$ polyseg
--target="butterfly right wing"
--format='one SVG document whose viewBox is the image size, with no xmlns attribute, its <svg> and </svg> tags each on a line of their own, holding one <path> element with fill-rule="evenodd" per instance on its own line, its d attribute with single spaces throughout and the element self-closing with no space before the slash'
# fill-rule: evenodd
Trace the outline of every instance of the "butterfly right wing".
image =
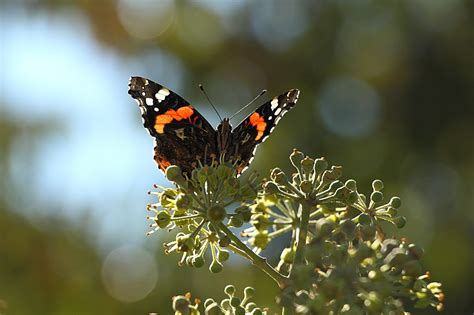
<svg viewBox="0 0 474 315">
<path fill-rule="evenodd" d="M 205 164 L 216 156 L 216 131 L 202 115 L 191 105 L 176 93 L 148 79 L 140 77 L 131 77 L 128 92 L 137 102 L 141 111 L 144 126 L 155 139 L 154 158 L 159 167 L 164 172 L 169 165 L 177 165 L 186 173 L 190 174 L 200 161 Z"/>
</svg>

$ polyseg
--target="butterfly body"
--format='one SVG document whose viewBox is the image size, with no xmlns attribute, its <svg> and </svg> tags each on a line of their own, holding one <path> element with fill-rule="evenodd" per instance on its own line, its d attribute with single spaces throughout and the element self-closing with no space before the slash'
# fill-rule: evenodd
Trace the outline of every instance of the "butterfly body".
<svg viewBox="0 0 474 315">
<path fill-rule="evenodd" d="M 257 110 L 242 121 L 236 128 L 232 129 L 228 118 L 223 119 L 216 129 L 190 104 L 177 94 L 151 80 L 140 77 L 131 77 L 128 92 L 137 102 L 141 111 L 144 126 L 155 139 L 154 158 L 159 167 L 164 172 L 169 165 L 178 165 L 184 173 L 189 173 L 200 164 L 206 165 L 215 160 L 231 161 L 236 164 L 237 171 L 239 174 L 247 168 L 254 156 L 256 147 L 266 139 L 283 115 L 295 105 L 299 95 L 299 91 L 295 89 L 289 91 L 260 106 Z"/>
</svg>

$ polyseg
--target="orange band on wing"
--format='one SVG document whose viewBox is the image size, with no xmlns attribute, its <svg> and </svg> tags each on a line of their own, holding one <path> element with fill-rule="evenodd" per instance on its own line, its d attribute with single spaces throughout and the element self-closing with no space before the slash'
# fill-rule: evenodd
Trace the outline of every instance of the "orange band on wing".
<svg viewBox="0 0 474 315">
<path fill-rule="evenodd" d="M 259 140 L 263 135 L 267 125 L 263 117 L 261 116 L 256 112 L 255 112 L 250 116 L 249 120 L 250 124 L 256 128 L 258 132 L 256 137 L 255 140 Z"/>
<path fill-rule="evenodd" d="M 157 133 L 164 133 L 164 131 L 165 125 L 171 123 L 173 120 L 180 121 L 183 119 L 187 119 L 191 117 L 192 116 L 194 112 L 191 105 L 188 106 L 185 106 L 181 107 L 176 110 L 171 109 L 167 111 L 163 114 L 157 116 L 155 120 L 155 124 L 154 127 Z"/>
</svg>

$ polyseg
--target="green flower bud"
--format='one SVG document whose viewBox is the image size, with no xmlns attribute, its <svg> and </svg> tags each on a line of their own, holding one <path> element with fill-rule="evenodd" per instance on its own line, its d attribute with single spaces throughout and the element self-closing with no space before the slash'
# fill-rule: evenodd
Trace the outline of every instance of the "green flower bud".
<svg viewBox="0 0 474 315">
<path fill-rule="evenodd" d="M 242 215 L 242 218 L 246 223 L 250 221 L 252 216 L 251 209 L 247 206 L 239 206 L 234 212 Z"/>
<path fill-rule="evenodd" d="M 300 164 L 304 157 L 304 154 L 301 152 L 295 149 L 294 149 L 290 156 L 290 160 L 293 165 L 295 168 L 299 168 Z"/>
<path fill-rule="evenodd" d="M 189 235 L 180 235 L 176 237 L 177 244 L 179 253 L 180 252 L 191 252 L 195 245 L 195 239 L 193 238 Z"/>
<path fill-rule="evenodd" d="M 204 265 L 205 262 L 203 257 L 201 256 L 195 256 L 194 258 L 193 256 L 192 265 L 193 267 L 200 268 Z"/>
<path fill-rule="evenodd" d="M 241 300 L 240 298 L 236 297 L 232 297 L 230 300 L 230 304 L 232 307 L 236 307 L 240 306 Z"/>
<path fill-rule="evenodd" d="M 370 197 L 371 201 L 375 203 L 378 203 L 382 201 L 383 199 L 383 193 L 379 191 L 373 191 Z"/>
<path fill-rule="evenodd" d="M 398 227 L 396 228 L 403 228 L 405 226 L 406 222 L 406 218 L 402 216 L 393 218 L 393 219 L 394 224 Z"/>
<path fill-rule="evenodd" d="M 413 244 L 409 244 L 408 247 L 409 252 L 414 258 L 418 259 L 418 260 L 422 258 L 424 254 L 424 249 L 419 246 L 415 244 L 411 243 Z"/>
<path fill-rule="evenodd" d="M 176 198 L 176 206 L 178 209 L 179 210 L 186 210 L 191 206 L 192 202 L 189 196 L 183 194 L 179 194 Z"/>
<path fill-rule="evenodd" d="M 257 307 L 257 305 L 253 302 L 249 303 L 246 306 L 246 310 L 248 311 L 252 311 L 256 309 Z M 253 314 L 252 312 L 251 314 Z"/>
<path fill-rule="evenodd" d="M 340 223 L 341 230 L 346 237 L 347 240 L 354 240 L 356 236 L 356 223 L 351 220 L 345 220 Z"/>
<path fill-rule="evenodd" d="M 254 310 L 250 313 L 253 315 L 261 315 L 263 314 L 261 310 L 256 308 L 257 309 L 252 309 Z"/>
<path fill-rule="evenodd" d="M 384 187 L 383 182 L 380 180 L 374 180 L 372 183 L 372 187 L 374 191 L 381 191 Z"/>
<path fill-rule="evenodd" d="M 299 186 L 302 192 L 307 194 L 312 192 L 313 188 L 313 185 L 311 181 L 305 180 L 301 182 Z"/>
<path fill-rule="evenodd" d="M 416 260 L 413 260 L 406 262 L 403 268 L 404 272 L 404 274 L 409 276 L 416 277 L 420 276 L 423 272 L 423 269 L 420 262 Z"/>
<path fill-rule="evenodd" d="M 205 314 L 208 315 L 220 315 L 224 314 L 221 309 L 219 305 L 215 302 L 210 304 L 205 308 Z"/>
<path fill-rule="evenodd" d="M 318 176 L 322 174 L 327 168 L 328 166 L 328 162 L 323 158 L 319 158 L 315 160 L 314 169 L 315 175 Z"/>
<path fill-rule="evenodd" d="M 220 304 L 221 309 L 225 310 L 229 310 L 231 309 L 230 302 L 230 298 L 226 298 L 228 299 L 223 299 Z"/>
<path fill-rule="evenodd" d="M 392 249 L 384 259 L 384 263 L 388 264 L 395 267 L 402 267 L 408 259 L 408 257 L 406 253 L 406 249 L 398 247 L 393 249 Z"/>
<path fill-rule="evenodd" d="M 173 310 L 177 312 L 179 312 L 183 314 L 189 314 L 189 309 L 190 303 L 189 299 L 184 296 L 180 296 L 182 295 L 173 297 Z"/>
<path fill-rule="evenodd" d="M 177 180 L 175 179 L 179 179 L 183 177 L 182 174 L 182 172 L 179 166 L 173 165 L 171 165 L 167 167 L 165 171 L 165 174 L 168 180 L 173 181 L 173 182 Z"/>
<path fill-rule="evenodd" d="M 360 227 L 360 235 L 362 239 L 366 241 L 371 240 L 375 237 L 376 229 L 374 225 L 363 225 L 361 226 Z"/>
<path fill-rule="evenodd" d="M 272 174 L 273 176 L 272 178 L 274 182 L 280 185 L 283 185 L 288 183 L 288 179 L 285 173 L 284 174 L 281 170 L 278 172 L 276 172 Z"/>
<path fill-rule="evenodd" d="M 207 209 L 207 218 L 211 221 L 216 222 L 220 222 L 225 218 L 227 213 L 226 212 L 225 208 L 219 205 L 214 205 Z"/>
<path fill-rule="evenodd" d="M 396 209 L 399 209 L 401 206 L 401 199 L 398 197 L 392 197 L 390 200 L 390 206 Z"/>
<path fill-rule="evenodd" d="M 264 189 L 266 194 L 276 194 L 280 192 L 279 188 L 277 184 L 271 181 L 267 182 L 263 185 L 263 187 Z"/>
<path fill-rule="evenodd" d="M 344 200 L 342 201 L 347 201 L 349 198 L 351 192 L 347 187 L 343 186 L 337 189 L 334 196 L 339 199 Z"/>
<path fill-rule="evenodd" d="M 221 249 L 218 253 L 218 257 L 217 258 L 220 262 L 224 262 L 228 260 L 230 256 L 229 252 L 225 250 Z"/>
<path fill-rule="evenodd" d="M 328 218 L 322 218 L 316 221 L 316 230 L 318 234 L 318 237 L 324 237 L 330 234 L 333 230 L 335 225 L 333 221 L 326 219 Z"/>
<path fill-rule="evenodd" d="M 342 167 L 340 166 L 332 166 L 330 170 L 327 170 L 323 173 L 322 178 L 323 182 L 330 182 L 334 181 L 338 179 L 342 176 Z"/>
<path fill-rule="evenodd" d="M 223 266 L 219 261 L 215 260 L 210 264 L 209 269 L 212 273 L 218 273 L 223 270 Z"/>
<path fill-rule="evenodd" d="M 357 185 L 355 180 L 354 179 L 350 179 L 345 182 L 345 186 L 349 189 L 353 191 L 357 191 Z"/>
<path fill-rule="evenodd" d="M 230 226 L 237 227 L 237 228 L 242 226 L 244 222 L 242 214 L 237 214 L 233 216 L 232 216 L 229 221 L 228 224 Z"/>
<path fill-rule="evenodd" d="M 252 287 L 246 287 L 244 290 L 244 299 L 247 300 L 251 298 L 255 295 L 255 289 Z"/>
<path fill-rule="evenodd" d="M 222 247 L 226 247 L 230 245 L 231 241 L 231 240 L 227 235 L 223 235 L 219 240 L 219 246 Z"/>
<path fill-rule="evenodd" d="M 162 207 L 169 208 L 174 208 L 174 200 L 177 195 L 178 194 L 176 190 L 171 188 L 168 188 L 159 194 L 159 201 Z"/>
<path fill-rule="evenodd" d="M 171 220 L 171 215 L 167 210 L 163 210 L 159 212 L 158 213 L 156 216 L 155 221 L 159 228 L 165 228 L 170 224 Z"/>
<path fill-rule="evenodd" d="M 346 201 L 349 204 L 354 204 L 358 201 L 359 197 L 359 194 L 355 191 L 351 191 L 349 194 L 349 195 Z"/>
<path fill-rule="evenodd" d="M 209 298 L 205 300 L 204 305 L 205 308 L 212 304 L 212 303 L 216 303 L 215 302 L 212 298 Z"/>
<path fill-rule="evenodd" d="M 225 294 L 226 294 L 231 297 L 235 294 L 235 286 L 233 285 L 227 285 L 224 289 Z"/>
<path fill-rule="evenodd" d="M 356 219 L 355 217 L 355 222 L 359 223 L 361 225 L 370 225 L 372 222 L 371 218 L 366 214 L 362 213 L 364 214 L 360 214 Z"/>
<path fill-rule="evenodd" d="M 265 229 L 265 231 L 260 231 L 255 234 L 254 237 L 249 240 L 252 245 L 258 248 L 262 249 L 266 248 L 266 247 L 270 241 L 270 239 L 268 235 L 268 233 Z"/>
<path fill-rule="evenodd" d="M 315 162 L 312 158 L 306 157 L 301 161 L 301 166 L 305 174 L 310 174 L 314 168 L 314 162 Z"/>
<path fill-rule="evenodd" d="M 291 264 L 293 263 L 295 256 L 295 251 L 291 248 L 284 248 L 282 252 L 280 258 L 280 260 L 284 262 L 284 263 Z"/>
<path fill-rule="evenodd" d="M 272 223 L 270 220 L 270 216 L 266 214 L 259 213 L 252 216 L 251 224 L 258 230 L 261 231 L 266 230 L 270 227 Z"/>
<path fill-rule="evenodd" d="M 238 308 L 237 306 L 234 310 L 234 314 L 237 315 L 245 315 L 245 309 L 239 306 Z"/>
</svg>

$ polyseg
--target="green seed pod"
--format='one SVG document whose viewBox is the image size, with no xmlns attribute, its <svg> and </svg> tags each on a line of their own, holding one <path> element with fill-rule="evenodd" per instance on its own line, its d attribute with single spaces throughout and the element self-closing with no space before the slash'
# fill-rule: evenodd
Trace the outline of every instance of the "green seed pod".
<svg viewBox="0 0 474 315">
<path fill-rule="evenodd" d="M 218 304 L 214 302 L 214 303 L 209 304 L 205 309 L 205 314 L 208 315 L 220 315 L 224 314 Z"/>
<path fill-rule="evenodd" d="M 257 308 L 256 308 L 252 310 L 251 314 L 254 315 L 261 315 L 263 314 L 261 310 Z"/>
<path fill-rule="evenodd" d="M 313 186 L 312 182 L 308 180 L 305 180 L 301 182 L 299 186 L 302 192 L 306 194 L 311 193 L 313 190 Z"/>
<path fill-rule="evenodd" d="M 357 185 L 355 180 L 354 179 L 350 179 L 345 182 L 345 186 L 349 189 L 353 191 L 357 191 Z"/>
<path fill-rule="evenodd" d="M 370 225 L 372 222 L 371 218 L 366 214 L 362 213 L 364 214 L 361 214 L 356 218 L 354 220 L 361 225 L 365 226 L 366 225 Z"/>
<path fill-rule="evenodd" d="M 389 205 L 396 209 L 399 209 L 401 206 L 401 200 L 400 198 L 395 196 L 391 198 L 389 203 L 391 204 Z"/>
<path fill-rule="evenodd" d="M 211 221 L 216 222 L 220 222 L 225 218 L 227 213 L 226 212 L 225 208 L 219 205 L 214 205 L 207 209 L 207 218 Z"/>
<path fill-rule="evenodd" d="M 266 248 L 266 247 L 270 241 L 270 239 L 267 231 L 258 231 L 254 236 L 254 237 L 249 240 L 252 245 L 258 248 L 262 249 Z"/>
<path fill-rule="evenodd" d="M 191 205 L 192 203 L 192 201 L 189 196 L 188 196 L 184 194 L 179 194 L 176 198 L 176 207 L 181 211 L 187 210 Z"/>
<path fill-rule="evenodd" d="M 314 167 L 315 176 L 319 176 L 320 175 L 326 170 L 328 166 L 328 162 L 323 158 L 319 158 L 315 160 Z"/>
<path fill-rule="evenodd" d="M 253 302 L 251 302 L 246 305 L 246 310 L 248 311 L 252 311 L 256 309 L 257 307 L 257 305 Z M 251 314 L 253 314 L 252 312 Z"/>
<path fill-rule="evenodd" d="M 225 294 L 226 294 L 230 297 L 231 297 L 235 294 L 235 290 L 236 290 L 234 285 L 227 285 L 224 289 Z"/>
<path fill-rule="evenodd" d="M 343 186 L 339 188 L 338 188 L 335 193 L 334 196 L 339 199 L 345 201 L 347 201 L 351 192 L 347 187 Z"/>
<path fill-rule="evenodd" d="M 295 256 L 295 251 L 291 248 L 284 248 L 282 252 L 280 258 L 280 260 L 287 264 L 292 264 L 294 260 Z"/>
<path fill-rule="evenodd" d="M 231 310 L 230 302 L 230 298 L 226 298 L 228 299 L 223 299 L 220 304 L 221 309 L 228 311 Z"/>
<path fill-rule="evenodd" d="M 217 258 L 220 262 L 224 262 L 228 260 L 230 256 L 229 252 L 225 250 L 221 249 L 218 253 L 218 257 Z"/>
<path fill-rule="evenodd" d="M 219 261 L 215 260 L 210 264 L 209 269 L 212 273 L 218 273 L 223 270 L 223 266 Z"/>
<path fill-rule="evenodd" d="M 171 215 L 167 210 L 163 210 L 159 212 L 158 213 L 156 216 L 155 222 L 158 226 L 158 227 L 163 229 L 165 228 L 170 224 L 171 220 Z"/>
<path fill-rule="evenodd" d="M 236 307 L 240 306 L 241 300 L 240 298 L 234 296 L 234 298 L 233 296 L 230 300 L 230 304 L 232 307 Z"/>
<path fill-rule="evenodd" d="M 342 182 L 338 180 L 336 180 L 332 182 L 329 186 L 329 190 L 335 192 L 340 188 L 344 186 Z"/>
<path fill-rule="evenodd" d="M 242 214 L 236 214 L 231 217 L 228 223 L 229 226 L 237 227 L 237 228 L 242 226 L 244 222 Z"/>
<path fill-rule="evenodd" d="M 330 182 L 334 181 L 338 179 L 342 176 L 342 167 L 340 166 L 332 166 L 330 170 L 326 170 L 323 174 L 322 177 L 322 181 L 325 182 Z"/>
<path fill-rule="evenodd" d="M 374 180 L 372 183 L 372 187 L 374 191 L 381 191 L 384 187 L 383 182 L 380 180 Z"/>
<path fill-rule="evenodd" d="M 288 183 L 289 182 L 288 178 L 285 173 L 284 174 L 281 170 L 280 172 L 274 174 L 274 176 L 272 178 L 274 182 L 280 185 L 284 185 Z"/>
<path fill-rule="evenodd" d="M 180 296 L 177 296 L 173 297 L 173 309 L 174 311 L 182 313 L 183 315 L 185 314 L 189 314 L 189 309 L 190 303 L 189 299 L 184 296 L 178 295 Z"/>
<path fill-rule="evenodd" d="M 201 268 L 204 264 L 205 262 L 203 257 L 201 256 L 195 256 L 192 261 L 192 266 L 197 268 Z"/>
<path fill-rule="evenodd" d="M 379 191 L 373 191 L 370 197 L 371 201 L 375 203 L 379 203 L 379 202 L 383 201 L 383 193 Z"/>
</svg>

